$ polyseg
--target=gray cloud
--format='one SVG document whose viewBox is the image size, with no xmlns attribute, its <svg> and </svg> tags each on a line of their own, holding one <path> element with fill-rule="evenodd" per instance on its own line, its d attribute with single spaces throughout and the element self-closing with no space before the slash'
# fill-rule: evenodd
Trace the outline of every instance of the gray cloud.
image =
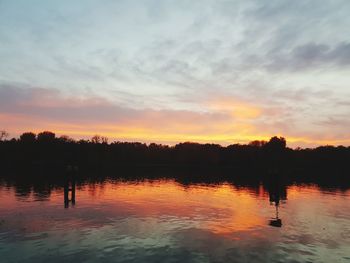
<svg viewBox="0 0 350 263">
<path fill-rule="evenodd" d="M 324 44 L 320 44 L 310 43 L 296 47 L 292 50 L 286 54 L 269 54 L 267 57 L 271 59 L 271 62 L 266 64 L 268 69 L 274 71 L 286 70 L 299 71 L 310 69 L 319 69 L 326 68 L 324 69 L 334 68 L 345 69 L 350 66 L 350 43 L 344 42 L 337 45 L 333 48 L 329 46 Z"/>
<path fill-rule="evenodd" d="M 60 122 L 69 124 L 86 125 L 106 125 L 125 126 L 158 129 L 163 129 L 177 127 L 179 128 L 173 132 L 179 133 L 183 127 L 186 131 L 186 126 L 197 121 L 199 130 L 207 129 L 210 124 L 224 123 L 233 118 L 223 113 L 202 113 L 190 111 L 163 110 L 143 109 L 142 110 L 122 107 L 112 102 L 100 97 L 77 97 L 65 96 L 58 90 L 39 88 L 20 88 L 12 85 L 0 85 L 0 112 L 1 114 L 26 116 L 29 120 L 31 119 L 49 124 L 53 122 Z"/>
</svg>

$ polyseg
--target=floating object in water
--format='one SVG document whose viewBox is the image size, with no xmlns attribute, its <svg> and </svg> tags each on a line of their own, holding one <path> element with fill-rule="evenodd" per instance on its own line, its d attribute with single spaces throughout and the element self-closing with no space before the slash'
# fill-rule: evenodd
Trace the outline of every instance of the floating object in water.
<svg viewBox="0 0 350 263">
<path fill-rule="evenodd" d="M 277 218 L 278 219 L 273 219 L 269 221 L 269 225 L 275 227 L 281 227 L 282 225 L 282 220 Z"/>
</svg>

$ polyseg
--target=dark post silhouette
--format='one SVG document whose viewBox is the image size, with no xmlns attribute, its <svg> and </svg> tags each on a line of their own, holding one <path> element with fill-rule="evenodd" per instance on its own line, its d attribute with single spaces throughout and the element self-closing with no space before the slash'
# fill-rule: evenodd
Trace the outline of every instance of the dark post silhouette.
<svg viewBox="0 0 350 263">
<path fill-rule="evenodd" d="M 281 176 L 275 175 L 270 175 L 268 186 L 269 198 L 270 204 L 274 204 L 276 209 L 276 213 L 274 218 L 269 221 L 269 225 L 275 227 L 281 227 L 282 225 L 282 221 L 279 217 L 278 211 L 279 205 L 281 200 L 286 200 L 287 195 L 285 186 L 282 185 L 279 178 Z"/>
<path fill-rule="evenodd" d="M 69 206 L 70 201 L 73 207 L 75 204 L 75 200 L 76 184 L 74 170 L 73 172 L 72 167 L 68 166 L 70 167 L 67 167 L 67 173 L 65 182 L 64 187 L 64 207 L 66 208 L 70 207 Z M 71 196 L 69 199 L 69 192 L 71 192 Z"/>
</svg>

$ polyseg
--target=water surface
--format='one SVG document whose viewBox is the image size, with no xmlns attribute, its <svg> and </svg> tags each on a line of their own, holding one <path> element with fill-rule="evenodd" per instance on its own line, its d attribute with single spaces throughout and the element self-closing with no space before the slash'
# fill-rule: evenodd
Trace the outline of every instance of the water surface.
<svg viewBox="0 0 350 263">
<path fill-rule="evenodd" d="M 263 186 L 249 187 L 238 186 L 231 183 L 209 184 L 182 184 L 168 180 L 146 180 L 140 181 L 108 180 L 98 183 L 81 183 L 68 187 L 9 185 L 3 183 L 0 187 L 0 262 L 210 262 L 350 262 L 350 191 L 322 190 L 313 185 L 292 185 L 287 187 L 269 188 Z M 72 203 L 72 191 L 64 190 L 75 190 L 75 198 Z"/>
</svg>

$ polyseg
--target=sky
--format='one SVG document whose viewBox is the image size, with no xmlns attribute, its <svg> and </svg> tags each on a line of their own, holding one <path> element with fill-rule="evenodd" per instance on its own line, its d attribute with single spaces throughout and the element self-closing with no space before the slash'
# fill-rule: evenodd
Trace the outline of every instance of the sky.
<svg viewBox="0 0 350 263">
<path fill-rule="evenodd" d="M 58 1 L 36 0 L 0 0 L 0 129 L 8 131 L 13 138 L 26 131 L 38 132 L 48 130 L 75 138 L 90 138 L 95 134 L 107 136 L 110 140 L 152 142 L 171 144 L 186 141 L 221 144 L 246 143 L 255 139 L 266 140 L 275 135 L 286 137 L 289 147 L 313 147 L 319 145 L 350 145 L 350 0 L 306 0 L 302 1 L 272 0 L 137 0 L 62 0 Z"/>
</svg>

